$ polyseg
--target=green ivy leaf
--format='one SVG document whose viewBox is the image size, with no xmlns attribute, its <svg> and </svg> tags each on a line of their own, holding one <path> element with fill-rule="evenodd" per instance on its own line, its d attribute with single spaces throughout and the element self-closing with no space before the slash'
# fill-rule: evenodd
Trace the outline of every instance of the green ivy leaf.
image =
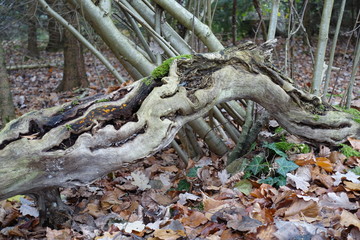
<svg viewBox="0 0 360 240">
<path fill-rule="evenodd" d="M 233 186 L 236 188 L 241 192 L 245 194 L 245 195 L 249 195 L 252 189 L 252 185 L 250 181 L 246 179 L 244 179 L 239 181 Z"/>
<path fill-rule="evenodd" d="M 294 162 L 286 160 L 286 159 L 287 158 L 283 157 L 275 160 L 275 161 L 279 166 L 277 170 L 275 171 L 281 175 L 286 177 L 286 174 L 289 172 L 294 170 L 298 168 L 299 166 L 294 163 Z"/>
<path fill-rule="evenodd" d="M 190 191 L 190 187 L 191 187 L 190 183 L 188 182 L 184 179 L 183 179 L 181 180 L 180 180 L 176 189 L 176 190 L 181 191 L 186 191 L 186 192 Z"/>
<path fill-rule="evenodd" d="M 258 182 L 261 183 L 269 184 L 269 185 L 278 187 L 286 185 L 286 177 L 282 176 L 277 176 L 279 177 L 267 177 L 269 178 L 259 180 Z"/>
<path fill-rule="evenodd" d="M 287 154 L 279 149 L 277 147 L 275 143 L 269 143 L 271 144 L 266 143 L 268 144 L 264 144 L 264 148 L 265 147 L 272 150 L 278 155 L 284 158 L 287 158 Z"/>
<path fill-rule="evenodd" d="M 197 170 L 201 167 L 193 167 L 191 168 L 190 168 L 187 174 L 187 177 L 191 177 L 196 178 L 197 176 Z"/>
<path fill-rule="evenodd" d="M 276 177 L 277 179 L 277 184 L 276 184 L 278 187 L 286 185 L 286 177 L 284 176 L 280 176 Z"/>
<path fill-rule="evenodd" d="M 252 172 L 255 176 L 256 175 L 262 171 L 269 166 L 263 163 L 264 159 L 262 156 L 255 156 L 253 159 L 246 168 L 245 171 L 247 170 Z"/>
<path fill-rule="evenodd" d="M 269 178 L 261 179 L 257 182 L 261 183 L 270 184 L 268 185 L 274 186 L 278 181 L 276 178 L 268 177 Z"/>
</svg>

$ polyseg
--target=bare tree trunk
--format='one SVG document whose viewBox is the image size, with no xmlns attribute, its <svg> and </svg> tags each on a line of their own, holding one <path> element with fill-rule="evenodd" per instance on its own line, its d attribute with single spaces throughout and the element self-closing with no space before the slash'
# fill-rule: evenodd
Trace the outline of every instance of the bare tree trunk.
<svg viewBox="0 0 360 240">
<path fill-rule="evenodd" d="M 52 52 L 56 52 L 62 49 L 64 45 L 64 35 L 63 26 L 58 22 L 53 17 L 49 16 L 48 26 L 49 40 L 46 49 L 46 51 Z M 63 8 L 63 3 L 62 1 L 48 0 L 49 7 L 50 5 L 52 9 L 56 9 Z"/>
<path fill-rule="evenodd" d="M 81 87 L 86 87 L 90 85 L 87 79 L 85 64 L 82 47 L 82 45 L 72 33 L 65 29 L 64 34 L 64 69 L 63 78 L 61 82 L 55 91 L 65 91 L 70 90 L 74 88 Z M 67 14 L 68 22 L 75 26 L 79 25 L 77 23 L 75 12 L 70 12 Z"/>
<path fill-rule="evenodd" d="M 64 33 L 62 27 L 59 23 L 57 23 L 55 19 L 51 18 L 50 18 L 48 23 L 48 27 L 49 39 L 46 49 L 46 51 L 51 52 L 56 52 L 62 49 L 64 44 Z"/>
<path fill-rule="evenodd" d="M 327 43 L 328 39 L 328 35 L 330 24 L 331 15 L 333 6 L 334 0 L 325 0 L 322 15 L 318 40 L 318 45 L 317 45 L 315 65 L 314 70 L 314 74 L 312 82 L 312 91 L 313 93 L 318 95 L 320 92 L 320 88 L 323 78 L 325 72 L 324 70 L 325 56 Z"/>
<path fill-rule="evenodd" d="M 271 15 L 268 32 L 267 40 L 271 40 L 275 38 L 276 28 L 277 24 L 277 20 L 278 12 L 279 8 L 280 0 L 273 0 L 272 3 L 272 10 Z"/>
<path fill-rule="evenodd" d="M 258 24 L 261 24 L 261 28 L 263 36 L 264 43 L 267 39 L 267 36 L 266 25 L 263 19 L 262 12 L 260 6 L 260 4 L 258 0 L 253 0 L 253 3 L 256 10 L 258 14 L 260 23 Z"/>
<path fill-rule="evenodd" d="M 97 1 L 93 2 L 90 0 L 67 0 L 80 14 L 84 14 L 85 19 L 89 22 L 94 29 L 109 47 L 115 55 L 119 60 L 127 61 L 140 72 L 143 76 L 147 76 L 155 67 L 148 59 L 137 50 L 135 45 L 117 29 L 111 18 L 111 10 L 100 6 L 99 4 L 109 2 L 107 1 Z M 126 68 L 126 65 L 123 66 Z"/>
<path fill-rule="evenodd" d="M 233 45 L 236 45 L 237 31 L 237 21 L 236 16 L 237 18 L 236 14 L 237 10 L 237 0 L 233 0 L 232 17 L 232 39 Z"/>
<path fill-rule="evenodd" d="M 28 54 L 30 57 L 39 58 L 39 52 L 37 42 L 37 21 L 36 16 L 37 2 L 35 1 L 33 1 L 28 3 L 28 17 L 29 15 L 28 24 L 28 47 L 27 45 Z"/>
<path fill-rule="evenodd" d="M 330 81 L 334 58 L 336 49 L 337 41 L 339 34 L 344 11 L 346 2 L 346 0 L 342 0 L 341 8 L 340 8 L 339 12 L 339 16 L 337 22 L 336 29 L 334 35 L 333 41 L 330 53 L 328 68 L 326 72 L 326 77 L 323 90 L 323 100 L 326 100 L 327 98 L 327 94 Z"/>
<path fill-rule="evenodd" d="M 2 124 L 0 124 L 0 128 L 10 121 L 11 120 L 15 118 L 15 110 L 14 105 L 12 99 L 12 93 L 11 95 L 10 85 L 7 73 L 5 62 L 5 54 L 1 42 L 0 43 L 0 119 L 2 122 Z"/>
</svg>

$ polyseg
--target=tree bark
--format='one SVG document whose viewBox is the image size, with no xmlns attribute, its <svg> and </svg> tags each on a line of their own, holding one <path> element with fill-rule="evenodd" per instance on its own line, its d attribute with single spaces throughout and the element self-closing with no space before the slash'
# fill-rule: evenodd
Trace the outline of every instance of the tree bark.
<svg viewBox="0 0 360 240">
<path fill-rule="evenodd" d="M 64 45 L 64 41 L 63 37 L 64 31 L 63 33 L 63 28 L 55 19 L 51 17 L 48 22 L 48 26 L 49 40 L 46 49 L 46 51 L 52 52 L 56 52 L 62 49 Z M 54 0 L 50 0 L 52 1 L 48 1 L 50 6 L 54 5 Z"/>
<path fill-rule="evenodd" d="M 98 5 L 96 0 L 94 3 L 90 0 L 67 0 L 80 14 L 84 14 L 85 19 L 89 22 L 94 29 L 109 47 L 115 55 L 119 61 L 127 61 L 140 72 L 143 76 L 147 76 L 155 67 L 150 61 L 137 50 L 135 45 L 119 31 L 113 22 L 111 18 L 111 12 L 106 9 L 102 7 L 98 6 L 101 2 L 109 2 L 107 1 L 100 1 Z M 123 66 L 126 68 L 126 65 Z"/>
<path fill-rule="evenodd" d="M 83 53 L 82 45 L 70 31 L 66 30 L 64 32 L 64 67 L 63 78 L 59 85 L 56 89 L 56 91 L 65 91 L 70 90 L 74 88 L 81 87 L 86 87 L 90 85 L 87 79 L 85 64 Z M 75 13 L 70 11 L 67 15 L 68 21 L 72 26 L 77 26 Z"/>
<path fill-rule="evenodd" d="M 28 23 L 28 44 L 27 46 L 28 54 L 30 57 L 39 58 L 39 52 L 37 42 L 37 25 L 36 12 L 37 4 L 35 1 L 28 3 L 28 18 L 29 16 Z"/>
<path fill-rule="evenodd" d="M 6 69 L 5 60 L 5 55 L 4 50 L 1 43 L 0 44 L 0 119 L 2 122 L 2 124 L 0 124 L 0 128 L 11 120 L 15 118 L 15 110 L 12 98 L 11 90 L 10 89 L 10 85 Z"/>
<path fill-rule="evenodd" d="M 64 47 L 64 32 L 63 27 L 60 23 L 56 21 L 57 20 L 50 15 L 49 16 L 48 26 L 49 40 L 46 49 L 46 51 L 52 52 L 56 52 L 60 50 Z M 59 12 L 65 12 L 60 10 L 64 8 L 64 3 L 61 1 L 51 0 L 47 0 L 48 3 L 51 8 Z"/>
<path fill-rule="evenodd" d="M 331 16 L 333 7 L 334 0 L 325 0 L 322 15 L 318 40 L 314 70 L 314 75 L 312 81 L 312 90 L 314 94 L 320 95 L 320 89 L 323 78 L 325 73 L 324 68 L 326 49 L 327 44 L 328 40 L 328 36 L 330 25 Z"/>
<path fill-rule="evenodd" d="M 260 104 L 286 129 L 291 133 L 302 137 L 306 140 L 324 144 L 335 145 L 346 141 L 347 137 L 360 137 L 360 124 L 354 120 L 352 115 L 340 112 L 325 104 L 318 97 L 304 92 L 294 87 L 292 81 L 273 68 L 269 59 L 270 49 L 268 44 L 257 47 L 249 43 L 241 46 L 213 53 L 195 55 L 192 59 L 183 59 L 176 61 L 171 67 L 168 77 L 157 79 L 145 78 L 109 95 L 85 99 L 48 109 L 29 113 L 9 123 L 0 134 L 0 199 L 23 193 L 38 193 L 45 188 L 86 184 L 110 172 L 156 152 L 168 145 L 182 126 L 188 122 L 206 114 L 216 104 L 234 99 L 249 99 Z"/>
</svg>

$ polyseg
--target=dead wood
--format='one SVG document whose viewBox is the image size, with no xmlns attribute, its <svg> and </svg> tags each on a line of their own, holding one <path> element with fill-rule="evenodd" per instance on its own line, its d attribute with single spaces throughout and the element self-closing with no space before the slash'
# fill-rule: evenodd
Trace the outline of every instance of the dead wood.
<svg viewBox="0 0 360 240">
<path fill-rule="evenodd" d="M 73 102 L 66 105 L 29 113 L 9 123 L 0 133 L 0 200 L 18 194 L 37 193 L 43 189 L 60 186 L 84 185 L 110 172 L 156 152 L 168 145 L 182 126 L 186 123 L 206 114 L 216 104 L 236 99 L 250 99 L 260 104 L 288 131 L 309 141 L 331 145 L 335 145 L 345 141 L 347 137 L 360 137 L 360 124 L 353 120 L 352 116 L 336 110 L 325 104 L 317 97 L 295 88 L 291 80 L 285 77 L 271 65 L 270 56 L 271 47 L 267 45 L 257 47 L 251 44 L 214 53 L 196 55 L 191 59 L 180 59 L 172 65 L 168 76 L 161 79 L 153 80 L 146 78 L 106 96 L 98 96 Z"/>
</svg>

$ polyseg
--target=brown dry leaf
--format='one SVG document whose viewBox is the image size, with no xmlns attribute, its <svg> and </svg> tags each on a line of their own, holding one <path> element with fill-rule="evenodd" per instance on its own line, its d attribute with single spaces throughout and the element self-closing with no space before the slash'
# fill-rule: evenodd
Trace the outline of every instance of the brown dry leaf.
<svg viewBox="0 0 360 240">
<path fill-rule="evenodd" d="M 194 228 L 206 223 L 208 220 L 203 213 L 196 211 L 190 211 L 188 215 L 189 216 L 185 216 L 179 220 L 183 223 L 183 224 L 187 226 L 192 227 Z"/>
<path fill-rule="evenodd" d="M 115 190 L 110 191 L 106 191 L 100 201 L 101 201 L 101 207 L 105 209 L 109 209 L 114 205 L 122 204 L 124 202 L 118 199 L 126 194 L 124 191 L 123 191 L 117 188 L 113 189 Z"/>
<path fill-rule="evenodd" d="M 358 217 L 357 219 L 357 216 L 345 210 L 342 211 L 341 217 L 340 224 L 346 227 L 349 227 L 351 225 L 355 226 L 360 229 L 360 221 Z"/>
<path fill-rule="evenodd" d="M 305 216 L 310 217 L 314 217 L 318 216 L 320 208 L 316 202 L 311 200 L 309 201 L 305 201 L 301 199 L 300 199 L 296 201 L 285 211 L 285 216 L 286 218 L 298 215 L 300 216 L 300 213 Z"/>
<path fill-rule="evenodd" d="M 350 143 L 353 149 L 358 150 L 360 150 L 360 140 L 353 138 L 349 137 L 348 140 Z"/>
<path fill-rule="evenodd" d="M 220 237 L 220 240 L 228 240 L 241 239 L 241 234 L 239 232 L 235 232 L 230 229 L 227 229 L 223 231 Z"/>
<path fill-rule="evenodd" d="M 167 206 L 171 204 L 173 200 L 174 199 L 171 199 L 168 195 L 164 195 L 164 193 L 158 192 L 157 193 L 154 189 L 153 191 L 151 191 L 150 195 L 149 195 L 151 199 L 155 201 L 156 203 L 160 205 Z"/>
<path fill-rule="evenodd" d="M 166 172 L 177 172 L 180 170 L 174 165 L 170 166 L 165 166 L 167 167 L 161 166 L 160 165 L 159 170 Z"/>
<path fill-rule="evenodd" d="M 209 235 L 213 235 L 213 234 L 226 229 L 226 225 L 214 222 L 208 222 L 202 230 L 201 232 L 201 236 L 204 237 L 208 237 Z"/>
<path fill-rule="evenodd" d="M 333 171 L 333 167 L 331 161 L 327 158 L 323 157 L 319 157 L 317 158 L 316 159 L 316 165 L 320 166 L 322 168 L 326 171 L 328 172 L 332 172 Z"/>
<path fill-rule="evenodd" d="M 89 203 L 87 206 L 81 213 L 88 213 L 94 217 L 96 218 L 102 216 L 106 214 L 101 210 L 99 209 L 99 205 L 96 203 Z"/>
<path fill-rule="evenodd" d="M 320 148 L 319 157 L 329 157 L 331 153 L 330 148 L 327 147 L 323 145 L 320 145 Z"/>
<path fill-rule="evenodd" d="M 46 235 L 47 239 L 58 240 L 71 240 L 71 230 L 69 229 L 65 229 L 59 230 L 51 229 L 47 227 L 46 230 Z"/>
<path fill-rule="evenodd" d="M 252 196 L 256 198 L 265 198 L 274 200 L 278 196 L 278 192 L 275 188 L 270 185 L 266 184 L 261 184 L 259 188 L 253 190 L 250 194 Z"/>
<path fill-rule="evenodd" d="M 171 240 L 175 240 L 180 239 L 184 237 L 185 239 L 186 235 L 185 232 L 183 230 L 179 230 L 175 231 L 170 229 L 158 229 L 154 231 L 154 236 L 158 238 L 158 239 Z"/>
<path fill-rule="evenodd" d="M 216 200 L 212 198 L 205 196 L 203 199 L 204 211 L 207 212 L 214 211 L 214 209 L 220 210 L 218 209 L 224 208 L 228 206 L 227 202 L 223 200 Z"/>
<path fill-rule="evenodd" d="M 355 183 L 348 181 L 343 181 L 343 182 L 345 185 L 345 189 L 349 191 L 351 190 L 352 191 L 360 191 L 360 183 Z"/>
<path fill-rule="evenodd" d="M 257 239 L 262 240 L 271 240 L 276 239 L 273 234 L 275 233 L 277 229 L 276 228 L 274 225 L 269 225 L 265 226 L 260 226 L 258 229 L 258 234 L 256 235 Z"/>
<path fill-rule="evenodd" d="M 298 165 L 301 166 L 313 164 L 315 163 L 315 157 L 313 152 L 309 152 L 311 153 L 301 154 L 297 154 L 292 156 L 291 159 L 293 161 Z"/>
<path fill-rule="evenodd" d="M 6 236 L 10 236 L 14 237 L 14 236 L 18 237 L 25 238 L 26 236 L 22 230 L 23 229 L 18 228 L 21 226 L 16 225 L 18 226 L 13 227 L 6 231 L 3 232 L 6 232 Z M 0 235 L 1 238 L 3 236 L 1 235 Z"/>
<path fill-rule="evenodd" d="M 1 222 L 1 227 L 5 227 L 9 225 L 16 219 L 20 216 L 22 215 L 16 210 L 11 207 L 12 208 L 8 211 L 6 211 L 6 216 L 4 216 L 4 218 Z"/>
<path fill-rule="evenodd" d="M 263 224 L 259 221 L 255 219 L 251 218 L 247 216 L 243 216 L 241 219 L 237 219 L 229 220 L 227 223 L 227 227 L 243 232 L 248 232 L 248 231 L 252 232 L 256 230 L 257 228 L 258 227 L 262 225 Z"/>
<path fill-rule="evenodd" d="M 340 152 L 334 151 L 330 153 L 329 160 L 333 163 L 335 163 L 339 161 L 340 162 L 343 164 L 346 159 L 346 156 Z"/>
<path fill-rule="evenodd" d="M 273 209 L 265 208 L 261 208 L 260 204 L 257 202 L 252 206 L 254 206 L 253 210 L 251 212 L 251 217 L 260 221 L 263 223 L 272 223 L 274 219 L 274 214 L 276 210 L 277 209 L 271 208 Z"/>
</svg>

